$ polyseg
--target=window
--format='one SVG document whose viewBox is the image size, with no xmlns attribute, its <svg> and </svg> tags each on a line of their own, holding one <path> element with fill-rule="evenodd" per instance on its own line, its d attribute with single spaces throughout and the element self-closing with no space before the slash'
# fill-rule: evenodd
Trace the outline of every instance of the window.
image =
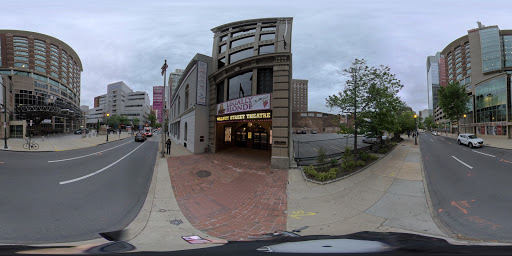
<svg viewBox="0 0 512 256">
<path fill-rule="evenodd" d="M 469 61 L 466 65 L 467 68 L 471 67 L 471 63 Z"/>
<path fill-rule="evenodd" d="M 468 69 L 467 72 L 468 75 L 471 74 L 471 69 Z"/>
<path fill-rule="evenodd" d="M 216 88 L 217 92 L 217 103 L 221 103 L 225 101 L 224 98 L 224 81 L 220 82 L 222 83 L 217 84 Z"/>
<path fill-rule="evenodd" d="M 15 62 L 14 65 L 16 67 L 25 68 L 29 69 L 27 68 L 29 67 L 27 63 L 25 63 Z"/>
<path fill-rule="evenodd" d="M 231 37 L 233 37 L 231 38 L 235 37 L 246 34 L 255 32 L 257 30 L 253 29 L 247 29 L 249 30 L 244 30 L 239 32 L 233 33 Z"/>
<path fill-rule="evenodd" d="M 462 64 L 462 62 L 459 62 L 456 66 L 456 68 L 460 67 Z"/>
<path fill-rule="evenodd" d="M 458 57 L 456 60 L 456 62 L 460 62 L 462 59 L 462 57 Z"/>
<path fill-rule="evenodd" d="M 222 36 L 220 40 L 221 42 L 227 40 L 228 36 L 229 35 L 225 35 L 223 36 Z"/>
<path fill-rule="evenodd" d="M 46 76 L 42 76 L 37 74 L 33 74 L 34 78 L 35 79 L 43 82 L 47 82 L 48 80 Z"/>
<path fill-rule="evenodd" d="M 262 34 L 260 37 L 260 41 L 269 40 L 275 40 L 275 33 L 271 33 L 273 34 Z"/>
<path fill-rule="evenodd" d="M 493 27 L 495 28 L 487 28 L 479 30 L 480 36 L 481 47 L 482 57 L 482 65 L 484 73 L 492 71 L 501 70 L 503 62 L 501 37 L 500 39 L 499 28 Z"/>
<path fill-rule="evenodd" d="M 27 47 L 28 49 L 28 43 L 20 42 L 14 42 L 13 45 L 16 46 Z"/>
<path fill-rule="evenodd" d="M 26 47 L 18 46 L 13 48 L 16 50 L 21 50 L 28 51 L 28 48 Z"/>
<path fill-rule="evenodd" d="M 275 48 L 273 44 L 272 45 L 268 45 L 260 46 L 259 49 L 259 53 L 260 55 L 265 54 L 274 53 Z"/>
<path fill-rule="evenodd" d="M 227 45 L 228 44 L 225 44 L 219 47 L 219 53 L 222 53 L 226 51 Z"/>
<path fill-rule="evenodd" d="M 180 105 L 181 107 L 181 100 L 179 96 L 178 99 L 178 111 L 177 109 L 178 113 L 179 115 L 181 111 Z"/>
<path fill-rule="evenodd" d="M 37 54 L 41 54 L 40 55 L 44 56 L 47 54 L 45 52 L 41 50 L 36 49 L 33 51 Z"/>
<path fill-rule="evenodd" d="M 462 67 L 461 67 L 457 69 L 456 72 L 457 73 L 461 72 L 462 71 Z"/>
<path fill-rule="evenodd" d="M 185 90 L 185 105 L 184 110 L 188 109 L 189 103 L 189 86 L 187 83 Z"/>
<path fill-rule="evenodd" d="M 56 65 L 54 66 L 59 66 L 57 62 L 53 60 L 51 60 L 51 64 Z"/>
<path fill-rule="evenodd" d="M 257 90 L 257 94 L 270 93 L 272 93 L 273 89 L 273 70 L 274 69 L 271 68 L 267 69 L 258 69 Z"/>
<path fill-rule="evenodd" d="M 52 76 L 58 79 L 58 74 L 54 72 L 51 72 L 51 76 Z"/>
<path fill-rule="evenodd" d="M 41 72 L 46 73 L 46 69 L 38 66 L 35 66 L 35 70 Z"/>
<path fill-rule="evenodd" d="M 276 29 L 275 25 L 274 27 L 263 27 L 262 26 L 261 31 L 275 31 Z"/>
<path fill-rule="evenodd" d="M 229 79 L 228 84 L 228 100 L 230 100 L 248 96 L 252 95 L 252 71 L 250 71 L 233 77 Z"/>
<path fill-rule="evenodd" d="M 225 64 L 226 58 L 224 57 L 218 60 L 218 69 L 219 69 L 225 66 Z"/>
<path fill-rule="evenodd" d="M 46 61 L 46 57 L 39 55 L 36 54 L 35 57 L 36 57 L 45 61 Z"/>
<path fill-rule="evenodd" d="M 51 67 L 50 65 L 51 69 L 55 71 L 56 72 L 58 72 L 58 68 L 55 66 L 51 65 Z"/>
<path fill-rule="evenodd" d="M 462 74 L 458 74 L 460 75 L 457 75 L 456 79 L 459 80 L 462 78 Z"/>
<path fill-rule="evenodd" d="M 14 38 L 13 36 L 13 41 L 16 42 L 28 42 L 28 39 L 23 37 L 19 37 L 15 36 Z"/>
<path fill-rule="evenodd" d="M 230 64 L 243 59 L 248 58 L 253 56 L 253 48 L 251 48 L 249 49 L 244 50 L 231 54 L 230 57 Z"/>
<path fill-rule="evenodd" d="M 15 51 L 15 54 L 18 55 L 23 55 L 28 56 L 28 52 L 22 51 Z"/>
<path fill-rule="evenodd" d="M 251 37 L 247 37 L 233 41 L 231 43 L 231 47 L 229 48 L 233 48 L 242 45 L 254 42 L 255 38 L 254 36 L 249 36 Z"/>
<path fill-rule="evenodd" d="M 14 60 L 23 61 L 24 61 L 28 62 L 28 58 L 26 57 L 16 56 L 15 55 Z"/>
</svg>

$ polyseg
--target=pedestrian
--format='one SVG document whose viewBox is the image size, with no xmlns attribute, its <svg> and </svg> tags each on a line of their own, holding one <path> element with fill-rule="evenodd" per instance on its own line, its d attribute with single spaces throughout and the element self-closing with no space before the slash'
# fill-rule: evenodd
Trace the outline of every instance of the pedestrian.
<svg viewBox="0 0 512 256">
<path fill-rule="evenodd" d="M 169 138 L 166 142 L 167 150 L 167 154 L 170 154 L 171 148 L 171 141 Z"/>
</svg>

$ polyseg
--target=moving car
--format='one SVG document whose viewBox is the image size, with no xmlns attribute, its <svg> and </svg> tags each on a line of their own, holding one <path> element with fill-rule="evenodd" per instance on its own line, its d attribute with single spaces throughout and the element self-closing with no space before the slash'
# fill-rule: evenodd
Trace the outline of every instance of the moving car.
<svg viewBox="0 0 512 256">
<path fill-rule="evenodd" d="M 145 135 L 148 137 L 152 137 L 152 132 L 150 127 L 145 127 L 144 130 Z"/>
<path fill-rule="evenodd" d="M 439 136 L 440 135 L 439 132 L 435 131 L 433 131 L 432 134 L 436 136 Z"/>
<path fill-rule="evenodd" d="M 467 133 L 465 134 L 459 134 L 458 138 L 457 139 L 458 144 L 461 145 L 461 144 L 468 145 L 470 148 L 475 147 L 482 147 L 484 142 L 483 139 L 477 137 L 476 135 Z"/>
<path fill-rule="evenodd" d="M 363 139 L 362 141 L 363 143 L 376 144 L 382 139 L 383 140 L 387 140 L 387 136 L 383 135 L 382 138 L 371 133 L 367 133 Z"/>
<path fill-rule="evenodd" d="M 138 133 L 135 135 L 135 139 L 136 143 L 138 141 L 142 141 L 142 142 L 146 141 L 147 137 L 146 137 L 145 133 Z"/>
</svg>

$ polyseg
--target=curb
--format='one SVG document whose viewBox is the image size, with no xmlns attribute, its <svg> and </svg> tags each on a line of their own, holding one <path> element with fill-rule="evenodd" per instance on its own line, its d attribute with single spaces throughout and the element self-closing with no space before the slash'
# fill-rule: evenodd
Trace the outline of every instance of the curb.
<svg viewBox="0 0 512 256">
<path fill-rule="evenodd" d="M 123 140 L 131 137 L 131 136 L 125 138 L 107 142 L 105 142 L 93 145 L 78 148 L 59 150 L 12 150 L 8 149 L 6 150 L 2 148 L 0 148 L 0 151 L 20 152 L 58 152 L 74 150 L 79 149 L 87 148 L 96 146 L 106 144 L 117 141 Z"/>
<path fill-rule="evenodd" d="M 297 168 L 298 169 L 300 170 L 303 177 L 306 181 L 317 184 L 322 185 L 324 185 L 339 181 L 350 177 L 361 172 L 365 170 L 373 165 L 378 162 L 390 153 L 395 150 L 398 145 L 403 142 L 399 142 L 392 150 L 389 151 L 381 157 L 370 164 L 362 168 L 355 172 L 342 177 L 338 178 L 328 181 L 322 182 L 314 180 L 307 178 L 307 176 L 305 174 L 302 166 Z"/>
</svg>

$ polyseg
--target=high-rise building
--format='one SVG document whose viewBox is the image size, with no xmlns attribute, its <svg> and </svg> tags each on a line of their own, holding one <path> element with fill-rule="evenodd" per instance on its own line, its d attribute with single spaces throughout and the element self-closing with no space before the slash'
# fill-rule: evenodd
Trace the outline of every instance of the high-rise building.
<svg viewBox="0 0 512 256">
<path fill-rule="evenodd" d="M 427 59 L 427 80 L 428 102 L 428 108 L 430 115 L 433 115 L 433 110 L 438 104 L 438 91 L 440 84 L 440 76 L 441 78 L 440 69 L 441 53 L 439 52 L 434 56 L 429 56 Z"/>
<path fill-rule="evenodd" d="M 164 99 L 164 87 L 162 86 L 154 86 L 153 89 L 153 110 L 154 110 L 156 114 L 157 122 L 161 124 L 163 123 L 163 119 Z"/>
<path fill-rule="evenodd" d="M 137 118 L 140 122 L 139 124 L 146 123 L 150 110 L 150 102 L 147 92 L 141 91 L 134 91 L 123 82 L 121 81 L 107 85 L 107 94 L 99 96 L 99 107 L 94 108 L 89 110 L 87 117 L 87 126 L 94 126 L 99 119 L 101 124 L 105 122 L 105 114 L 125 116 L 130 120 Z"/>
<path fill-rule="evenodd" d="M 3 78 L 4 83 L 7 87 L 7 120 L 4 120 L 4 115 L 0 115 L 0 122 L 7 121 L 7 137 L 14 138 L 23 138 L 27 132 L 27 124 L 30 120 L 34 123 L 29 128 L 31 135 L 40 135 L 54 132 L 67 133 L 71 132 L 80 126 L 82 115 L 80 108 L 80 97 L 82 64 L 78 55 L 69 45 L 58 39 L 47 35 L 34 32 L 17 30 L 0 30 L 0 74 Z M 0 129 L 0 137 L 4 138 L 4 129 Z"/>
<path fill-rule="evenodd" d="M 461 120 L 445 120 L 441 109 L 435 109 L 434 121 L 439 123 L 440 129 L 445 129 L 449 132 L 456 132 L 458 128 L 460 132 L 468 132 L 483 135 L 492 135 L 510 138 L 510 128 L 509 121 L 512 120 L 510 86 L 509 82 L 512 71 L 512 30 L 500 30 L 498 26 L 484 26 L 478 21 L 478 27 L 467 31 L 467 35 L 460 37 L 449 44 L 441 51 L 440 62 L 446 66 L 440 65 L 440 85 L 443 86 L 443 79 L 446 79 L 447 83 L 457 82 L 465 87 L 470 99 L 468 106 L 469 110 Z"/>
<path fill-rule="evenodd" d="M 292 112 L 307 112 L 308 110 L 308 80 L 294 79 L 292 79 Z"/>
<path fill-rule="evenodd" d="M 165 95 L 172 96 L 167 99 L 170 99 L 173 96 L 171 95 L 176 88 L 180 79 L 184 72 L 184 70 L 182 69 L 175 69 L 175 72 L 171 72 L 169 75 L 169 78 L 168 85 L 170 89 L 171 87 L 170 92 L 171 94 L 167 94 Z"/>
</svg>

